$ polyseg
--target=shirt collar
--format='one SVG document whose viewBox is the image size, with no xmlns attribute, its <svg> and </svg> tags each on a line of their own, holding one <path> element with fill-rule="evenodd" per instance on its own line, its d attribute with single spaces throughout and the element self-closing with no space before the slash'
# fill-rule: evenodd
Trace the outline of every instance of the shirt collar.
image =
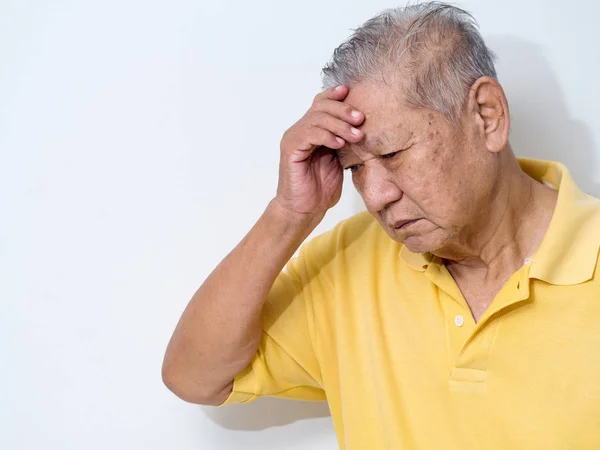
<svg viewBox="0 0 600 450">
<path fill-rule="evenodd" d="M 552 187 L 558 191 L 557 203 L 548 229 L 539 247 L 530 258 L 531 268 L 528 277 L 539 279 L 555 285 L 569 285 L 582 283 L 592 278 L 597 262 L 600 245 L 600 200 L 586 194 L 578 188 L 566 167 L 558 162 L 544 161 L 525 158 L 517 158 L 523 171 L 533 178 Z M 403 245 L 399 255 L 414 270 L 425 271 L 427 267 L 436 257 L 428 253 L 423 254 L 413 253 Z"/>
<path fill-rule="evenodd" d="M 411 252 L 406 246 L 402 245 L 400 252 L 401 258 L 406 262 L 408 266 L 415 270 L 422 272 L 426 270 L 428 266 L 435 257 L 429 253 L 423 253 L 425 254 Z"/>
<path fill-rule="evenodd" d="M 600 242 L 600 200 L 584 193 L 575 183 L 566 167 L 559 163 L 520 158 L 519 162 L 523 170 L 533 178 L 549 185 L 558 191 L 558 200 L 549 227 L 539 247 L 531 257 L 532 263 L 530 278 L 535 278 L 557 285 L 570 285 L 584 282 L 592 278 L 596 267 Z"/>
</svg>

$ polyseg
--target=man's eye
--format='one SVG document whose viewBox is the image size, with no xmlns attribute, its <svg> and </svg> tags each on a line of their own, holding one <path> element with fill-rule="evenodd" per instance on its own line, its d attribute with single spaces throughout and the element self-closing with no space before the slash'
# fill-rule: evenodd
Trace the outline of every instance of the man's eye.
<svg viewBox="0 0 600 450">
<path fill-rule="evenodd" d="M 383 157 L 381 158 L 388 159 L 393 158 L 395 156 L 400 152 L 396 151 L 395 152 L 391 152 L 380 156 Z"/>
<path fill-rule="evenodd" d="M 347 167 L 346 166 L 345 170 L 348 170 L 352 172 L 352 173 L 356 173 L 360 166 L 361 165 L 352 165 Z"/>
</svg>

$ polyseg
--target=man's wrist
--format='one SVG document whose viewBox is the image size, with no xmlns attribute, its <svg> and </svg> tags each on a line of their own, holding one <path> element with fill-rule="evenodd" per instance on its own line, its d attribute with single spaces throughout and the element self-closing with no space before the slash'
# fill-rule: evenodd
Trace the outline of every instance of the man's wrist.
<svg viewBox="0 0 600 450">
<path fill-rule="evenodd" d="M 313 231 L 323 218 L 326 213 L 300 213 L 290 210 L 282 205 L 276 197 L 270 202 L 265 211 L 264 215 L 284 230 L 293 234 L 304 235 L 304 239 Z"/>
</svg>

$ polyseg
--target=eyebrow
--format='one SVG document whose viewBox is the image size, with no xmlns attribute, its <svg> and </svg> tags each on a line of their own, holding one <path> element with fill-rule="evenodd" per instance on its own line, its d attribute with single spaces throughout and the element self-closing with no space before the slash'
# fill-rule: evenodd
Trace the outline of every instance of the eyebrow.
<svg viewBox="0 0 600 450">
<path fill-rule="evenodd" d="M 368 136 L 359 143 L 353 143 L 349 145 L 362 148 L 372 148 L 379 145 L 383 145 L 385 140 L 390 143 L 389 132 L 383 131 L 380 137 L 375 137 L 369 138 Z M 336 150 L 336 152 L 338 159 L 342 159 L 344 157 L 350 152 L 348 142 L 340 149 Z"/>
</svg>

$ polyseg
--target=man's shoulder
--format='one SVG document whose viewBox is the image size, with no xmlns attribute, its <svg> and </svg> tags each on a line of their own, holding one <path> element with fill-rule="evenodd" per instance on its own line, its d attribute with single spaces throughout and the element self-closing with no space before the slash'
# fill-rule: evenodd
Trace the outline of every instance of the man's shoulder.
<svg viewBox="0 0 600 450">
<path fill-rule="evenodd" d="M 377 221 L 368 211 L 363 211 L 339 222 L 330 230 L 323 233 L 311 239 L 307 244 L 308 247 L 326 247 L 333 251 L 338 251 L 346 249 L 354 245 L 358 245 L 362 244 L 366 241 L 371 241 L 374 239 L 379 239 L 384 236 L 389 238 Z"/>
<path fill-rule="evenodd" d="M 337 223 L 335 227 L 328 231 L 313 238 L 304 245 L 302 252 L 305 258 L 322 262 L 342 259 L 347 261 L 359 259 L 364 261 L 377 258 L 381 251 L 393 249 L 398 252 L 402 245 L 392 240 L 374 217 L 367 210 L 354 215 Z"/>
</svg>

